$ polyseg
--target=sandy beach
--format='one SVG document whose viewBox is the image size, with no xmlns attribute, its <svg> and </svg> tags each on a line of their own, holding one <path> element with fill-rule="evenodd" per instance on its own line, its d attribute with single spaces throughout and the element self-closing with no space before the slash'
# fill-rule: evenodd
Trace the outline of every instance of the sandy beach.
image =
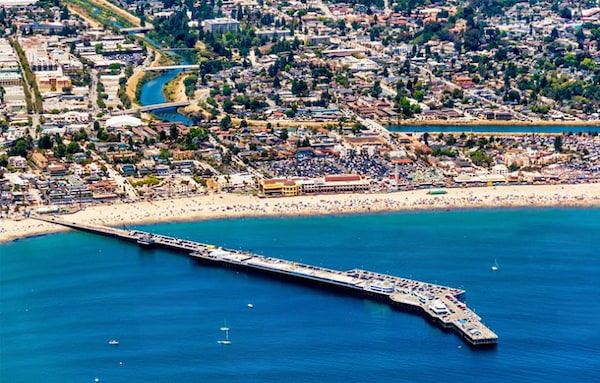
<svg viewBox="0 0 600 383">
<path fill-rule="evenodd" d="M 443 195 L 429 195 L 426 190 L 421 190 L 375 194 L 358 194 L 324 195 L 262 199 L 253 196 L 232 194 L 219 194 L 159 201 L 93 206 L 66 216 L 70 221 L 102 225 L 115 225 L 204 220 L 209 219 L 234 218 L 264 216 L 294 216 L 365 213 L 435 209 L 455 209 L 497 207 L 600 207 L 600 183 L 597 184 L 499 186 L 493 187 L 450 189 Z M 0 223 L 0 243 L 33 236 L 65 231 L 65 228 L 31 219 L 23 219 L 1 218 Z"/>
</svg>

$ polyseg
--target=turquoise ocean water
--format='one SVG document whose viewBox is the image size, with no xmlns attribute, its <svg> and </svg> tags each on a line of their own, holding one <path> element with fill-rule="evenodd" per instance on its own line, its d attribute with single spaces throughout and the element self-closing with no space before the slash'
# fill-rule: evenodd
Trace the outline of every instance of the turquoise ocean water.
<svg viewBox="0 0 600 383">
<path fill-rule="evenodd" d="M 500 337 L 497 349 L 482 351 L 470 350 L 454 333 L 445 333 L 418 316 L 393 309 L 384 304 L 236 270 L 200 265 L 182 255 L 160 250 L 144 250 L 132 245 L 80 232 L 25 239 L 0 246 L 0 382 L 107 382 L 333 382 L 462 381 L 587 382 L 600 380 L 600 253 L 600 209 L 516 209 L 404 213 L 331 217 L 242 219 L 145 226 L 147 230 L 338 269 L 363 268 L 467 289 L 467 302 Z M 225 323 L 230 329 L 231 346 L 218 345 Z M 489 271 L 496 257 L 501 270 Z M 108 339 L 119 339 L 120 346 L 108 346 Z"/>
</svg>

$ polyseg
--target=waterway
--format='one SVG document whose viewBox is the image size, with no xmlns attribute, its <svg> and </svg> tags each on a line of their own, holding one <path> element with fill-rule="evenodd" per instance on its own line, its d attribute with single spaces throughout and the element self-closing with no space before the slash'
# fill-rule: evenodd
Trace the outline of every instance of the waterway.
<svg viewBox="0 0 600 383">
<path fill-rule="evenodd" d="M 149 105 L 158 104 L 166 102 L 163 92 L 164 86 L 181 72 L 181 69 L 172 70 L 166 71 L 158 77 L 143 84 L 140 95 L 140 105 Z M 153 115 L 162 120 L 176 122 L 181 122 L 189 126 L 193 125 L 193 121 L 187 117 L 177 112 L 176 108 L 166 108 L 168 109 L 157 110 L 153 112 Z M 182 63 L 184 65 L 189 64 L 189 62 L 184 59 Z M 173 52 L 169 52 L 170 54 L 174 54 Z"/>
<path fill-rule="evenodd" d="M 438 212 L 412 212 L 348 216 L 242 219 L 154 225 L 142 227 L 146 230 L 342 270 L 358 267 L 467 289 L 467 302 L 500 337 L 498 348 L 486 351 L 471 350 L 453 333 L 446 333 L 414 314 L 398 311 L 385 304 L 278 280 L 248 272 L 202 265 L 178 254 L 162 250 L 147 250 L 111 239 L 78 232 L 22 240 L 0 246 L 0 381 L 5 382 L 117 382 L 281 382 L 369 382 L 424 381 L 498 382 L 507 381 L 546 382 L 598 382 L 600 342 L 597 319 L 600 315 L 600 258 L 596 241 L 600 228 L 600 209 L 494 209 Z M 225 336 L 219 329 L 226 324 L 230 329 L 230 347 L 216 343 Z M 489 271 L 496 258 L 500 271 Z M 106 342 L 116 338 L 121 344 L 113 347 Z"/>
<path fill-rule="evenodd" d="M 393 132 L 421 133 L 422 132 L 467 133 L 471 132 L 478 133 L 553 133 L 557 134 L 570 132 L 574 133 L 595 131 L 598 132 L 598 126 L 576 126 L 570 125 L 558 126 L 554 125 L 540 126 L 501 125 L 475 125 L 471 126 L 457 125 L 406 125 L 404 126 L 391 126 L 387 129 Z"/>
</svg>

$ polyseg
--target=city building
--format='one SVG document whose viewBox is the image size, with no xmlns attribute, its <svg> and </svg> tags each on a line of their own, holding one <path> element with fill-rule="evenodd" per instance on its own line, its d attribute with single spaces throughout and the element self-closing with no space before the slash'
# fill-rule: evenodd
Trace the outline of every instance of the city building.
<svg viewBox="0 0 600 383">
<path fill-rule="evenodd" d="M 240 23 L 236 20 L 229 18 L 214 18 L 216 19 L 211 19 L 203 21 L 202 25 L 205 32 L 222 34 L 228 32 L 238 32 L 240 29 Z"/>
</svg>

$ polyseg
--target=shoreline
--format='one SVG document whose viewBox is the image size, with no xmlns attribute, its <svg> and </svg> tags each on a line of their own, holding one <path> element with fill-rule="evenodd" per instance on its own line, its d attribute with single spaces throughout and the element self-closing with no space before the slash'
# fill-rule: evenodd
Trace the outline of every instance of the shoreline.
<svg viewBox="0 0 600 383">
<path fill-rule="evenodd" d="M 447 189 L 447 195 L 429 195 L 425 189 L 387 193 L 359 194 L 317 195 L 294 197 L 266 198 L 262 199 L 254 196 L 231 194 L 218 194 L 162 200 L 138 202 L 131 204 L 96 205 L 66 216 L 74 222 L 113 226 L 128 225 L 140 225 L 222 219 L 232 219 L 266 217 L 287 217 L 368 214 L 419 211 L 446 211 L 451 210 L 525 208 L 596 208 L 600 207 L 600 183 L 593 184 L 561 185 L 526 185 Z M 3 217 L 0 221 L 0 244 L 41 235 L 70 231 L 66 228 L 31 219 L 15 220 Z"/>
</svg>

